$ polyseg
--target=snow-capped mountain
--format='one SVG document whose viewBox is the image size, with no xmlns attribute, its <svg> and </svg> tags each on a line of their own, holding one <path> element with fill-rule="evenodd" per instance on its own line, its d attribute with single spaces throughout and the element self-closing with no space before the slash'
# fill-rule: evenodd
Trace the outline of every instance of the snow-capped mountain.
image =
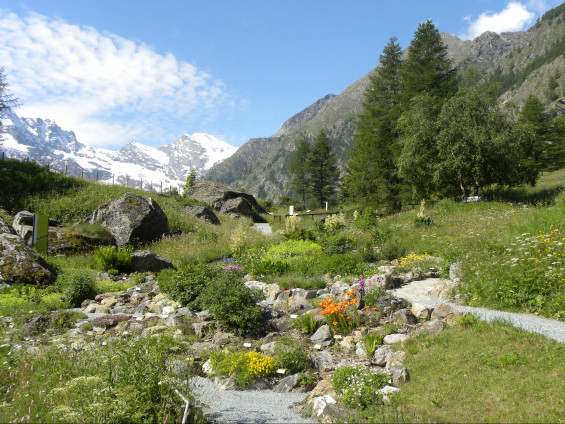
<svg viewBox="0 0 565 424">
<path fill-rule="evenodd" d="M 208 169 L 232 155 L 238 148 L 202 132 L 191 135 L 183 135 L 173 143 L 157 148 L 134 142 L 128 144 L 118 151 L 101 148 L 94 148 L 78 142 L 73 132 L 63 130 L 52 120 L 21 118 L 11 110 L 5 110 L 0 113 L 2 127 L 0 149 L 7 157 L 21 159 L 28 158 L 72 175 L 95 179 L 111 183 L 126 184 L 139 187 L 143 180 L 143 188 L 157 187 L 161 184 L 165 187 L 171 186 L 176 187 L 185 183 L 191 170 L 195 170 L 198 176 L 203 176 Z"/>
</svg>

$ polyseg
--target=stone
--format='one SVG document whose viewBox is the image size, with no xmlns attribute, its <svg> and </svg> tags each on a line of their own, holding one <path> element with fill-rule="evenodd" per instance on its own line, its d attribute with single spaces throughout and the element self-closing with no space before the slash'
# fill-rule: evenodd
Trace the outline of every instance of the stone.
<svg viewBox="0 0 565 424">
<path fill-rule="evenodd" d="M 392 352 L 386 364 L 386 368 L 390 369 L 394 367 L 403 367 L 406 356 L 406 353 L 403 351 L 394 351 L 396 352 Z"/>
<path fill-rule="evenodd" d="M 266 298 L 270 300 L 274 301 L 281 292 L 281 290 L 278 284 L 268 284 L 263 290 L 263 292 Z"/>
<path fill-rule="evenodd" d="M 372 363 L 379 366 L 384 367 L 392 355 L 392 350 L 391 346 L 387 345 L 383 345 L 375 350 L 375 351 L 372 358 L 371 359 L 371 363 Z"/>
<path fill-rule="evenodd" d="M 207 207 L 203 206 L 188 206 L 183 209 L 195 217 L 199 219 L 214 225 L 220 225 L 220 221 L 217 217 L 212 210 Z"/>
<path fill-rule="evenodd" d="M 454 308 L 447 304 L 438 304 L 434 309 L 431 315 L 431 320 L 438 319 L 442 320 L 444 319 L 448 316 L 454 314 L 458 314 L 458 311 L 454 309 Z"/>
<path fill-rule="evenodd" d="M 415 331 L 415 334 L 426 333 L 424 334 L 434 335 L 438 334 L 442 331 L 444 326 L 443 321 L 438 319 L 434 319 L 426 322 Z"/>
<path fill-rule="evenodd" d="M 273 319 L 269 321 L 278 332 L 283 332 L 288 331 L 291 329 L 292 325 L 292 320 L 288 317 L 282 317 L 274 319 Z"/>
<path fill-rule="evenodd" d="M 143 250 L 145 251 L 133 252 L 131 255 L 130 272 L 138 272 L 142 273 L 149 272 L 153 272 L 157 273 L 165 269 L 170 269 L 175 268 L 169 260 L 163 258 L 157 254 L 148 250 Z"/>
<path fill-rule="evenodd" d="M 221 331 L 217 331 L 213 336 L 212 338 L 212 342 L 217 345 L 221 347 L 222 347 L 230 343 L 236 339 L 236 336 L 230 333 Z"/>
<path fill-rule="evenodd" d="M 392 274 L 375 274 L 365 279 L 365 285 L 366 289 L 370 288 L 377 287 L 384 290 L 389 290 L 394 288 L 392 280 Z"/>
<path fill-rule="evenodd" d="M 209 310 L 203 310 L 196 313 L 196 316 L 203 321 L 207 321 L 212 319 L 212 316 Z"/>
<path fill-rule="evenodd" d="M 316 398 L 320 396 L 329 395 L 333 397 L 335 400 L 338 396 L 333 387 L 332 383 L 328 380 L 320 380 L 309 396 L 307 400 L 307 404 L 312 404 Z"/>
<path fill-rule="evenodd" d="M 152 242 L 160 238 L 169 231 L 167 217 L 161 208 L 152 198 L 146 199 L 134 193 L 127 193 L 117 200 L 101 206 L 89 217 L 85 221 L 88 223 L 99 223 L 111 233 L 115 239 L 117 246 L 121 247 L 127 244 L 137 246 Z"/>
<path fill-rule="evenodd" d="M 410 338 L 408 335 L 404 334 L 391 334 L 384 337 L 383 342 L 385 344 L 391 344 L 402 343 L 409 339 Z"/>
<path fill-rule="evenodd" d="M 327 415 L 329 412 L 329 404 L 336 404 L 336 400 L 332 396 L 328 395 L 316 397 L 313 403 L 313 408 L 312 412 L 314 416 L 319 417 L 323 415 Z"/>
<path fill-rule="evenodd" d="M 394 397 L 394 395 L 398 394 L 401 390 L 399 388 L 388 385 L 377 391 L 377 394 L 379 394 L 382 396 L 382 400 L 385 405 L 389 405 Z"/>
<path fill-rule="evenodd" d="M 461 262 L 455 262 L 450 265 L 449 270 L 449 279 L 451 280 L 460 279 L 464 276 L 463 275 L 461 264 Z"/>
<path fill-rule="evenodd" d="M 213 369 L 211 360 L 209 359 L 202 365 L 202 369 L 205 374 L 209 374 L 213 373 Z"/>
<path fill-rule="evenodd" d="M 31 284 L 38 285 L 50 283 L 56 277 L 45 260 L 26 244 L 20 236 L 14 234 L 15 230 L 3 219 L 0 216 L 0 227 L 8 231 L 0 233 L 0 283 L 13 284 Z"/>
<path fill-rule="evenodd" d="M 274 309 L 278 311 L 283 313 L 294 314 L 298 312 L 304 312 L 312 309 L 311 305 L 305 298 L 292 296 L 286 300 L 279 300 L 275 301 L 274 305 Z"/>
<path fill-rule="evenodd" d="M 362 343 L 360 342 L 361 343 L 357 343 L 355 353 L 357 357 L 363 360 L 368 360 L 369 358 Z"/>
<path fill-rule="evenodd" d="M 269 342 L 267 343 L 263 343 L 260 348 L 261 352 L 264 354 L 270 355 L 274 354 L 276 345 L 276 342 Z"/>
<path fill-rule="evenodd" d="M 236 383 L 236 375 L 235 373 L 231 374 L 228 378 L 220 380 L 218 387 L 219 390 L 234 390 L 237 388 Z"/>
<path fill-rule="evenodd" d="M 288 393 L 292 391 L 299 386 L 298 384 L 299 374 L 294 374 L 283 378 L 272 388 L 273 392 L 280 393 Z"/>
<path fill-rule="evenodd" d="M 98 306 L 98 304 L 96 303 L 90 303 L 89 306 L 88 304 L 84 310 L 84 312 L 88 314 L 89 313 L 95 313 Z"/>
<path fill-rule="evenodd" d="M 143 331 L 141 335 L 143 337 L 149 336 L 167 331 L 170 328 L 166 326 L 152 326 L 154 327 L 149 327 L 144 330 Z"/>
<path fill-rule="evenodd" d="M 405 308 L 394 312 L 392 318 L 394 323 L 401 326 L 416 324 L 419 321 L 416 317 L 409 309 Z"/>
<path fill-rule="evenodd" d="M 341 281 L 337 281 L 330 286 L 330 293 L 334 296 L 338 296 L 342 294 L 351 289 L 350 285 L 346 283 Z"/>
<path fill-rule="evenodd" d="M 202 356 L 206 356 L 209 352 L 211 352 L 215 351 L 219 349 L 218 345 L 215 344 L 210 342 L 202 341 L 204 342 L 197 342 L 193 343 L 190 347 L 190 351 L 194 357 L 199 358 Z"/>
<path fill-rule="evenodd" d="M 255 215 L 255 211 L 252 205 L 245 199 L 241 197 L 236 198 L 228 199 L 222 205 L 219 212 L 224 215 L 230 215 L 234 214 L 241 215 L 249 217 L 253 217 Z"/>
<path fill-rule="evenodd" d="M 312 354 L 311 359 L 313 363 L 315 368 L 316 368 L 321 372 L 330 371 L 336 369 L 336 361 L 334 357 L 330 352 L 326 351 L 320 351 Z"/>
<path fill-rule="evenodd" d="M 339 343 L 342 350 L 346 352 L 350 352 L 354 349 L 355 344 L 354 340 L 352 336 L 347 336 Z"/>
<path fill-rule="evenodd" d="M 398 386 L 400 382 L 405 382 L 410 380 L 409 370 L 405 367 L 394 367 L 389 370 L 391 374 L 392 381 L 395 386 Z"/>
<path fill-rule="evenodd" d="M 203 322 L 193 323 L 192 326 L 195 333 L 198 337 L 204 337 L 211 329 L 215 327 L 216 321 L 207 321 Z"/>
<path fill-rule="evenodd" d="M 298 288 L 292 290 L 292 296 L 295 297 L 306 299 L 306 300 L 315 298 L 317 294 L 317 290 L 307 290 Z"/>
<path fill-rule="evenodd" d="M 315 345 L 328 346 L 332 343 L 333 339 L 333 335 L 331 333 L 329 325 L 323 325 L 308 339 Z"/>
<path fill-rule="evenodd" d="M 182 317 L 175 314 L 169 316 L 165 319 L 164 324 L 169 327 L 174 327 L 182 325 L 184 321 Z"/>
<path fill-rule="evenodd" d="M 232 188 L 222 184 L 200 180 L 195 182 L 191 187 L 187 187 L 185 193 L 186 196 L 207 204 L 217 211 L 220 211 L 227 200 L 234 198 L 243 198 L 258 214 L 265 213 L 264 209 L 260 206 L 252 195 Z"/>
<path fill-rule="evenodd" d="M 431 313 L 430 309 L 423 305 L 418 303 L 413 303 L 411 309 L 412 314 L 421 322 L 426 321 L 430 319 Z"/>
<path fill-rule="evenodd" d="M 251 281 L 246 281 L 244 284 L 246 287 L 252 290 L 255 290 L 262 291 L 262 293 L 267 286 L 267 284 L 265 283 L 260 281 L 250 280 Z"/>
<path fill-rule="evenodd" d="M 271 380 L 265 377 L 262 377 L 250 383 L 248 387 L 248 390 L 270 390 L 272 386 L 272 384 Z"/>
<path fill-rule="evenodd" d="M 402 309 L 407 308 L 409 304 L 406 300 L 401 298 L 397 298 L 391 295 L 386 295 L 378 298 L 375 303 L 374 307 L 378 310 L 382 311 L 386 314 Z M 367 306 L 372 306 L 371 304 Z"/>
</svg>

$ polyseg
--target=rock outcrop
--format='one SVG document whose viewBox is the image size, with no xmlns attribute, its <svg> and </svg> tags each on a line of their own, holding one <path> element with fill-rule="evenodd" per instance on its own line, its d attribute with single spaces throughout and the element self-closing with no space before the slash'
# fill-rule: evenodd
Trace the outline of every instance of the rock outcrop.
<svg viewBox="0 0 565 424">
<path fill-rule="evenodd" d="M 187 188 L 185 194 L 189 197 L 210 205 L 213 209 L 227 214 L 234 213 L 252 217 L 258 214 L 265 213 L 265 210 L 260 206 L 252 195 L 232 188 L 222 184 L 205 181 L 196 181 L 193 186 Z"/>
<path fill-rule="evenodd" d="M 220 221 L 211 209 L 207 207 L 203 206 L 187 206 L 184 210 L 188 212 L 197 218 L 205 221 L 212 224 L 216 225 L 220 225 Z"/>
<path fill-rule="evenodd" d="M 48 283 L 53 280 L 55 276 L 44 259 L 28 246 L 24 241 L 8 223 L 0 217 L 0 228 L 2 232 L 0 234 L 0 283 L 11 284 L 43 284 Z"/>
<path fill-rule="evenodd" d="M 159 205 L 152 198 L 146 199 L 133 193 L 126 193 L 124 196 L 113 202 L 101 206 L 85 221 L 92 224 L 97 222 L 104 227 L 114 236 L 117 246 L 120 247 L 126 244 L 137 246 L 154 241 L 158 239 L 169 232 L 167 217 Z"/>
</svg>

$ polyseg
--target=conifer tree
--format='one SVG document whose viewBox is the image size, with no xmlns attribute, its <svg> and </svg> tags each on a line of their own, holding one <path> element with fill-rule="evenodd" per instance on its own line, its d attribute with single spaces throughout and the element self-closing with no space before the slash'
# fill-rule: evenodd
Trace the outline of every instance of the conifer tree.
<svg viewBox="0 0 565 424">
<path fill-rule="evenodd" d="M 556 170 L 563 166 L 564 162 L 564 134 L 557 121 L 551 119 L 550 114 L 546 112 L 542 103 L 537 97 L 530 95 L 527 99 L 519 115 L 519 122 L 531 128 L 535 135 L 535 139 L 533 149 L 533 159 L 540 171 L 549 170 Z"/>
<path fill-rule="evenodd" d="M 403 65 L 401 73 L 402 81 L 402 105 L 404 110 L 409 109 L 411 99 L 417 95 L 425 93 L 433 98 L 442 99 L 456 91 L 456 75 L 451 63 L 447 56 L 447 46 L 443 43 L 439 31 L 431 21 L 427 19 L 425 23 L 419 24 L 409 47 L 407 58 Z"/>
<path fill-rule="evenodd" d="M 327 134 L 322 130 L 320 130 L 312 147 L 309 163 L 310 181 L 310 187 L 312 195 L 320 201 L 320 207 L 323 207 L 324 203 L 336 192 L 339 182 L 339 171 L 337 167 L 335 154 L 332 149 Z"/>
<path fill-rule="evenodd" d="M 401 190 L 401 183 L 397 173 L 396 162 L 399 150 L 397 142 L 396 122 L 400 115 L 400 93 L 401 81 L 400 77 L 401 61 L 401 49 L 396 37 L 392 37 L 383 50 L 379 65 L 370 77 L 370 82 L 364 96 L 363 107 L 363 112 L 359 115 L 355 135 L 355 140 L 347 167 L 347 173 L 345 179 L 345 188 L 346 196 L 364 204 L 375 203 L 384 203 L 391 212 L 400 210 L 401 206 L 400 194 Z"/>
<path fill-rule="evenodd" d="M 292 161 L 289 166 L 288 170 L 290 175 L 290 179 L 287 183 L 287 188 L 298 194 L 302 199 L 305 209 L 306 207 L 306 199 L 310 192 L 310 175 L 309 171 L 310 153 L 310 144 L 307 138 L 303 137 L 299 142 L 296 148 Z"/>
<path fill-rule="evenodd" d="M 10 108 L 18 106 L 18 102 L 16 98 L 12 95 L 8 88 L 8 85 L 4 71 L 4 68 L 0 67 L 0 112 L 6 109 L 10 109 Z M 2 129 L 2 123 L 0 119 L 0 133 Z M 2 141 L 2 137 L 0 134 L 0 144 Z"/>
</svg>

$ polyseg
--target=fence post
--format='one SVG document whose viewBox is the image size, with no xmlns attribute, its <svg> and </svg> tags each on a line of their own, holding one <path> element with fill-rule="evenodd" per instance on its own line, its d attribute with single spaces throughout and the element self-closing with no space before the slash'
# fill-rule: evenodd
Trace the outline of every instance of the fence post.
<svg viewBox="0 0 565 424">
<path fill-rule="evenodd" d="M 65 176 L 67 176 L 67 164 L 65 164 Z"/>
<path fill-rule="evenodd" d="M 162 182 L 161 183 L 161 190 L 160 188 L 161 195 L 163 193 Z"/>
<path fill-rule="evenodd" d="M 96 181 L 98 181 L 98 170 L 96 173 Z"/>
<path fill-rule="evenodd" d="M 126 188 L 130 187 L 129 186 L 129 175 L 126 175 Z"/>
<path fill-rule="evenodd" d="M 114 185 L 114 173 L 112 176 L 112 185 Z"/>
<path fill-rule="evenodd" d="M 4 160 L 4 152 L 2 152 L 2 160 Z"/>
<path fill-rule="evenodd" d="M 141 177 L 140 188 L 142 191 L 143 189 L 143 180 Z"/>
</svg>

